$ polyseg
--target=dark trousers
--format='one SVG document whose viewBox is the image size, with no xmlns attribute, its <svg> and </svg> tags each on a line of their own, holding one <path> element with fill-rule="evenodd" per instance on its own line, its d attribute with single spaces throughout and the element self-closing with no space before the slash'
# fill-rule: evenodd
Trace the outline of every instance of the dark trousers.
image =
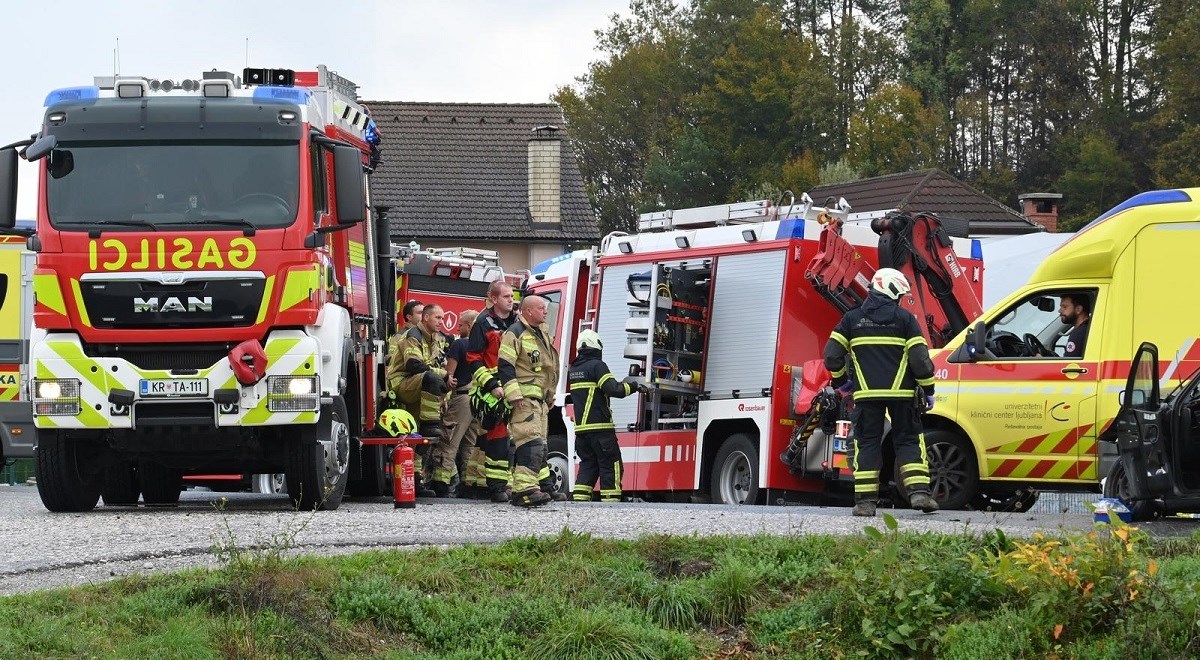
<svg viewBox="0 0 1200 660">
<path fill-rule="evenodd" d="M 851 464 L 853 468 L 856 500 L 877 498 L 883 460 L 881 447 L 885 424 L 885 414 L 892 419 L 892 441 L 897 461 L 900 465 L 900 478 L 909 494 L 929 491 L 929 477 L 922 425 L 911 398 L 856 401 L 852 417 L 854 429 L 854 452 Z"/>
<path fill-rule="evenodd" d="M 623 464 L 616 434 L 613 430 L 580 432 L 576 436 L 575 452 L 580 459 L 580 465 L 572 495 L 574 501 L 591 501 L 594 484 L 599 477 L 601 501 L 620 501 L 622 496 L 621 481 L 623 470 Z"/>
</svg>

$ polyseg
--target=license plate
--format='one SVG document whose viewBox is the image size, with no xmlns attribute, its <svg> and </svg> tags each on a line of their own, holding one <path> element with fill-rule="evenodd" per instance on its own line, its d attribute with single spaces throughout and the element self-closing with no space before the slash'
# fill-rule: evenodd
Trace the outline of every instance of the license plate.
<svg viewBox="0 0 1200 660">
<path fill-rule="evenodd" d="M 848 439 L 844 438 L 834 438 L 833 443 L 833 451 L 841 453 L 848 453 L 849 449 L 849 444 Z"/>
<path fill-rule="evenodd" d="M 208 379 L 141 379 L 140 384 L 140 393 L 143 397 L 166 396 L 208 396 Z"/>
</svg>

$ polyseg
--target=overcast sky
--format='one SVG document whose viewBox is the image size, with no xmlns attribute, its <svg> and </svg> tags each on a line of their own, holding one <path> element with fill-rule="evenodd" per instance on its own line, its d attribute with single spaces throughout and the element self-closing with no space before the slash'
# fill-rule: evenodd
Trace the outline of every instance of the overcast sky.
<svg viewBox="0 0 1200 660">
<path fill-rule="evenodd" d="M 169 79 L 200 78 L 200 72 L 214 68 L 238 72 L 246 65 L 247 37 L 250 66 L 313 70 L 321 63 L 358 84 L 361 98 L 377 100 L 444 102 L 546 102 L 554 91 L 586 72 L 588 63 L 598 59 L 594 30 L 606 28 L 613 13 L 627 14 L 628 0 L 383 0 L 266 2 L 259 0 L 201 0 L 194 2 L 135 0 L 63 0 L 33 3 L 26 0 L 4 5 L 5 37 L 0 43 L 0 59 L 8 68 L 0 105 L 0 146 L 39 131 L 45 95 L 55 88 L 92 84 L 93 76 L 113 74 L 114 52 L 119 38 L 120 74 Z M 33 218 L 36 212 L 36 179 L 33 166 L 23 164 L 17 217 Z"/>
</svg>

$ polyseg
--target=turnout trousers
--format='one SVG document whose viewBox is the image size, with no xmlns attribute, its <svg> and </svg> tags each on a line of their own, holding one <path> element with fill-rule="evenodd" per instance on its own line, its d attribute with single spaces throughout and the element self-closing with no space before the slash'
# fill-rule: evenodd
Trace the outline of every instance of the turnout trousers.
<svg viewBox="0 0 1200 660">
<path fill-rule="evenodd" d="M 576 435 L 575 451 L 581 461 L 572 494 L 573 501 L 591 501 L 594 487 L 598 477 L 600 486 L 600 500 L 604 502 L 620 502 L 622 494 L 621 484 L 623 465 L 615 429 L 581 432 Z"/>
<path fill-rule="evenodd" d="M 883 460 L 881 448 L 886 413 L 892 419 L 892 440 L 897 462 L 900 466 L 900 478 L 908 493 L 929 492 L 930 481 L 922 426 L 911 396 L 903 399 L 881 399 L 856 401 L 852 417 L 854 428 L 854 440 L 852 463 L 856 500 L 877 500 Z"/>
</svg>

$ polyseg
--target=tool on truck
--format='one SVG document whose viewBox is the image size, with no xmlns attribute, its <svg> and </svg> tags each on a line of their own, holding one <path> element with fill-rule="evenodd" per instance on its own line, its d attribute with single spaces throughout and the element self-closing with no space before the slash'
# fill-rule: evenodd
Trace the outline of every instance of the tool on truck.
<svg viewBox="0 0 1200 660">
<path fill-rule="evenodd" d="M 247 68 L 241 76 L 215 70 L 182 82 L 126 76 L 98 78 L 93 85 L 56 89 L 46 96 L 44 122 L 38 135 L 0 150 L 0 228 L 13 227 L 18 154 L 39 165 L 38 216 L 29 247 L 35 254 L 33 328 L 29 351 L 30 399 L 39 436 L 36 458 L 38 489 L 44 505 L 52 511 L 87 511 L 99 501 L 167 505 L 177 502 L 184 473 L 285 473 L 289 496 L 300 508 L 337 508 L 347 489 L 379 495 L 386 491 L 384 450 L 363 448 L 359 439 L 374 427 L 379 364 L 390 323 L 390 293 L 381 297 L 380 277 L 390 269 L 387 229 L 368 213 L 367 172 L 373 149 L 365 134 L 368 120 L 353 83 L 321 66 L 315 71 Z"/>
<path fill-rule="evenodd" d="M 901 238 L 897 219 L 876 227 L 890 242 L 857 219 L 843 199 L 819 208 L 806 194 L 792 204 L 776 205 L 767 200 L 643 214 L 636 234 L 610 234 L 598 249 L 573 252 L 535 266 L 529 289 L 556 304 L 558 347 L 568 356 L 578 330 L 590 327 L 602 337 L 605 362 L 617 373 L 630 373 L 648 380 L 652 392 L 611 402 L 624 462 L 623 490 L 636 496 L 655 499 L 701 498 L 722 504 L 795 501 L 801 494 L 845 490 L 851 479 L 844 452 L 834 452 L 830 437 L 809 431 L 801 461 L 791 466 L 779 460 L 811 406 L 803 385 L 817 393 L 830 378 L 819 363 L 823 347 L 845 304 L 853 306 L 859 271 L 867 273 L 860 290 L 864 296 L 883 243 L 900 265 L 903 240 L 912 245 L 905 274 L 928 283 L 929 298 L 914 296 L 917 317 L 940 333 L 951 315 L 930 308 L 944 294 L 969 317 L 981 293 L 982 265 L 977 242 L 945 236 L 932 216 L 909 222 Z M 551 451 L 557 443 L 570 455 L 574 428 L 560 413 L 567 394 L 560 388 L 551 418 Z M 948 263 L 953 281 L 946 281 L 935 267 L 926 278 L 920 266 Z"/>
</svg>

